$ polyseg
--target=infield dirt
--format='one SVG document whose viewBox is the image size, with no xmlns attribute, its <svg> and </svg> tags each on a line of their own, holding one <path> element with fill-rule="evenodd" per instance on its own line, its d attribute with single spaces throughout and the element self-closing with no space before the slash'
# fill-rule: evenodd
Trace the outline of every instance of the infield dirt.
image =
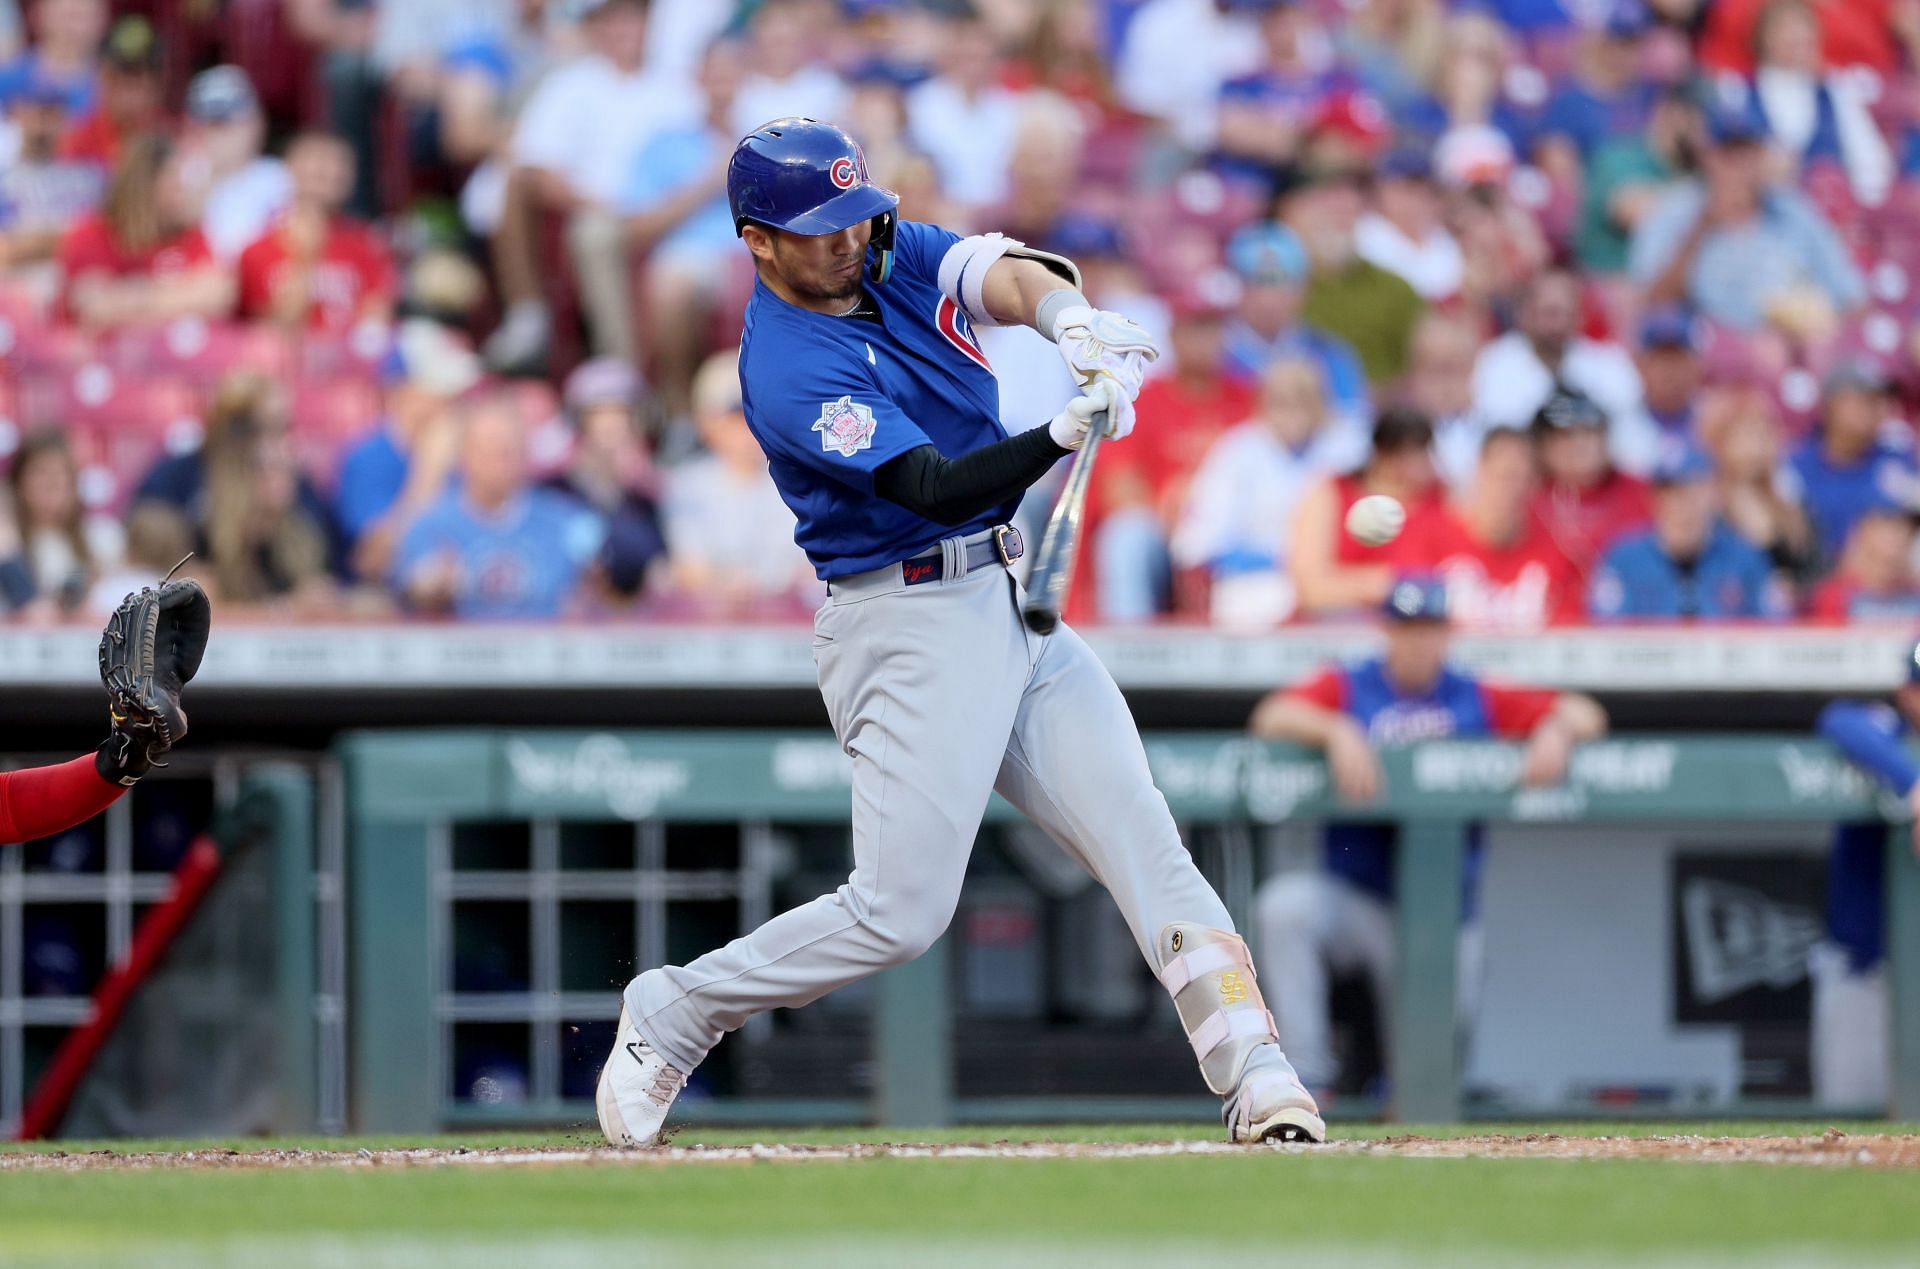
<svg viewBox="0 0 1920 1269">
<path fill-rule="evenodd" d="M 1317 1156 L 1512 1159 L 1616 1160 L 1621 1159 L 1895 1169 L 1920 1169 L 1920 1136 L 1851 1133 L 1831 1129 L 1813 1136 L 1584 1136 L 1538 1133 L 1436 1137 L 1412 1134 L 1304 1145 L 1245 1147 L 1205 1141 L 1121 1142 L 980 1140 L 975 1142 L 884 1142 L 829 1144 L 668 1145 L 633 1151 L 563 1145 L 485 1148 L 309 1149 L 198 1149 L 126 1152 L 110 1149 L 0 1153 L 0 1172 L 199 1168 L 349 1168 L 528 1165 L 654 1166 L 778 1162 L 802 1163 L 882 1159 L 1129 1159 L 1182 1156 L 1239 1156 L 1251 1150 Z"/>
</svg>

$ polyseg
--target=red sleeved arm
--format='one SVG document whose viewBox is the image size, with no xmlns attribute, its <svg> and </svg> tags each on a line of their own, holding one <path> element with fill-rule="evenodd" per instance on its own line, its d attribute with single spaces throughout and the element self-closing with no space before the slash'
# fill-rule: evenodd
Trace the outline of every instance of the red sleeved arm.
<svg viewBox="0 0 1920 1269">
<path fill-rule="evenodd" d="M 1285 694 L 1289 697 L 1305 701 L 1331 711 L 1345 712 L 1347 703 L 1347 681 L 1345 673 L 1337 667 L 1329 667 L 1291 687 Z"/>
<path fill-rule="evenodd" d="M 1558 696 L 1555 691 L 1528 689 L 1482 684 L 1481 690 L 1489 723 L 1496 735 L 1511 738 L 1524 738 L 1552 711 Z"/>
<path fill-rule="evenodd" d="M 16 843 L 38 839 L 81 823 L 108 807 L 126 791 L 124 786 L 109 783 L 100 776 L 92 753 L 58 765 L 0 773 L 0 843 Z"/>
</svg>

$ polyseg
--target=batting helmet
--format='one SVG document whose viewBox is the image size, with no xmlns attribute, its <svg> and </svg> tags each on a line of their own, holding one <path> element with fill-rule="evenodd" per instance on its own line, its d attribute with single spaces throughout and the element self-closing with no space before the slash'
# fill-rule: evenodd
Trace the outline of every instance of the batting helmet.
<svg viewBox="0 0 1920 1269">
<path fill-rule="evenodd" d="M 891 271 L 898 195 L 871 182 L 863 152 L 853 138 L 837 126 L 792 116 L 766 123 L 738 143 L 728 166 L 728 199 L 737 235 L 750 223 L 811 237 L 839 232 L 868 219 L 874 223 L 868 272 L 874 282 L 884 282 Z"/>
</svg>

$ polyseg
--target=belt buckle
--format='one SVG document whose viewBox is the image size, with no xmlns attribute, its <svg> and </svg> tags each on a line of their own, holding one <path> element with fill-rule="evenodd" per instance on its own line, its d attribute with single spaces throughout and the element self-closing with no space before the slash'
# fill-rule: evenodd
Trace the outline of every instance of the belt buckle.
<svg viewBox="0 0 1920 1269">
<path fill-rule="evenodd" d="M 1014 561 L 1022 557 L 1024 553 L 1024 544 L 1021 534 L 1015 526 L 1007 524 L 993 526 L 991 530 L 993 547 L 1003 567 L 1011 568 Z"/>
</svg>

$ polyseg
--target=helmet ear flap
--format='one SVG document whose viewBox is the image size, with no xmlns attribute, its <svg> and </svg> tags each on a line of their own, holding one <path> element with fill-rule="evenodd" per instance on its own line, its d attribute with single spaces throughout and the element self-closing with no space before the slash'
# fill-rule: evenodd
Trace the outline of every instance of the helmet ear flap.
<svg viewBox="0 0 1920 1269">
<path fill-rule="evenodd" d="M 873 218 L 870 245 L 874 255 L 867 269 L 869 278 L 876 284 L 885 283 L 890 277 L 894 261 L 894 248 L 898 218 L 895 210 L 889 210 Z"/>
</svg>

